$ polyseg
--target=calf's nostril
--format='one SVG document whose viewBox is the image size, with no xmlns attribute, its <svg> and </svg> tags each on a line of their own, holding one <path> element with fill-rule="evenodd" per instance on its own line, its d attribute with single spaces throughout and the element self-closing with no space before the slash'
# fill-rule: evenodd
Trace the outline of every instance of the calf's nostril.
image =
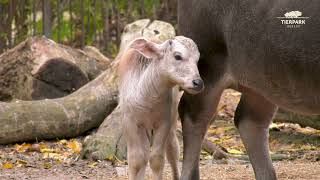
<svg viewBox="0 0 320 180">
<path fill-rule="evenodd" d="M 197 80 L 193 80 L 192 82 L 195 88 L 200 89 L 202 89 L 203 85 L 203 81 L 200 79 L 195 79 Z"/>
</svg>

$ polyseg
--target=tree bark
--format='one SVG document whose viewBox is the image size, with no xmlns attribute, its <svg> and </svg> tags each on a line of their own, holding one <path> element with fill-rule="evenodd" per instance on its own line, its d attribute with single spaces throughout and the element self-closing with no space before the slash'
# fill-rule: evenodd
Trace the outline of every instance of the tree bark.
<svg viewBox="0 0 320 180">
<path fill-rule="evenodd" d="M 140 0 L 139 3 L 139 8 L 140 16 L 141 18 L 145 18 L 145 7 L 144 0 Z"/>
<path fill-rule="evenodd" d="M 315 129 L 319 129 L 320 131 L 320 117 L 319 115 L 315 115 L 311 116 L 312 115 L 306 116 L 308 115 L 303 115 L 288 111 L 280 109 L 276 115 L 274 119 L 274 122 L 282 122 L 299 124 L 302 127 L 307 127 L 307 126 Z"/>
<path fill-rule="evenodd" d="M 153 0 L 152 13 L 153 11 L 153 19 L 156 20 L 158 16 L 157 15 L 157 7 L 158 3 L 157 0 Z"/>
<path fill-rule="evenodd" d="M 57 99 L 49 99 L 34 101 L 17 101 L 9 103 L 0 103 L 0 131 L 0 144 L 5 144 L 26 141 L 31 141 L 45 139 L 75 137 L 87 131 L 100 125 L 104 119 L 115 107 L 117 103 L 117 90 L 116 79 L 114 75 L 114 68 L 110 68 L 95 79 L 71 95 Z"/>
<path fill-rule="evenodd" d="M 61 4 L 60 0 L 57 0 L 57 15 L 56 13 L 57 19 L 57 40 L 59 44 L 61 41 L 61 13 L 62 15 L 61 11 L 62 7 L 61 9 Z"/>
<path fill-rule="evenodd" d="M 50 38 L 52 34 L 52 32 L 51 25 L 52 27 L 51 20 L 51 1 L 45 0 L 42 1 L 43 5 L 43 33 L 46 37 Z"/>
<path fill-rule="evenodd" d="M 0 101 L 9 101 L 13 99 L 30 100 L 61 97 L 70 94 L 84 85 L 97 76 L 103 71 L 108 68 L 110 61 L 93 48 L 87 48 L 85 52 L 61 45 L 42 37 L 36 37 L 34 38 L 30 38 L 20 44 L 14 48 L 0 55 Z"/>
<path fill-rule="evenodd" d="M 81 48 L 83 48 L 86 42 L 85 41 L 86 38 L 85 33 L 86 33 L 85 30 L 85 16 L 84 12 L 85 14 L 84 4 L 84 0 L 80 0 L 80 7 L 81 23 Z"/>
<path fill-rule="evenodd" d="M 131 22 L 133 18 L 132 16 L 134 8 L 133 10 L 133 4 L 134 4 L 133 0 L 128 0 L 127 3 L 127 17 L 126 17 L 129 23 L 130 22 Z"/>
<path fill-rule="evenodd" d="M 7 24 L 6 29 L 7 27 L 7 34 L 8 44 L 8 48 L 11 48 L 13 43 L 12 38 L 12 22 L 14 17 L 14 13 L 16 10 L 16 5 L 17 7 L 16 3 L 18 2 L 14 1 L 9 1 L 9 10 Z"/>
<path fill-rule="evenodd" d="M 103 44 L 104 50 L 107 50 L 109 45 L 110 38 L 110 34 L 109 29 L 110 31 L 109 13 L 110 13 L 109 2 L 108 0 L 104 0 L 103 2 L 102 0 L 101 14 L 102 12 L 103 22 Z"/>
<path fill-rule="evenodd" d="M 202 149 L 206 151 L 207 152 L 212 155 L 215 160 L 226 159 L 230 158 L 229 157 L 228 153 L 220 148 L 220 147 L 212 142 L 206 138 L 205 138 L 202 144 Z"/>
<path fill-rule="evenodd" d="M 7 16 L 9 15 L 8 10 L 8 5 L 2 2 L 0 2 L 0 19 L 2 19 L 2 21 L 0 21 L 0 53 L 2 53 L 7 47 L 7 41 L 8 37 L 7 33 L 2 33 L 8 31 L 9 29 L 6 24 L 8 23 L 8 19 Z"/>
<path fill-rule="evenodd" d="M 37 32 L 36 27 L 36 5 L 35 0 L 32 0 L 31 4 L 32 2 L 32 35 L 35 36 Z"/>
</svg>

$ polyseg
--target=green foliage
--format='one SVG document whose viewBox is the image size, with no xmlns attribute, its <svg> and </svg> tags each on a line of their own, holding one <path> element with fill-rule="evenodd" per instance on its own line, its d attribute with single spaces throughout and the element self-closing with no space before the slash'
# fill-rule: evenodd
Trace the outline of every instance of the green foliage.
<svg viewBox="0 0 320 180">
<path fill-rule="evenodd" d="M 72 0 L 50 0 L 51 4 L 51 31 L 52 33 L 50 38 L 56 41 L 60 40 L 59 42 L 76 47 L 80 47 L 83 45 L 93 45 L 103 50 L 110 55 L 116 54 L 119 43 L 119 38 L 123 29 L 126 24 L 138 19 L 145 18 L 154 18 L 154 7 L 158 12 L 161 8 L 164 1 L 156 0 L 144 0 L 143 3 L 139 0 L 80 0 L 76 1 Z M 8 10 L 10 6 L 14 6 L 14 9 L 23 9 L 18 11 L 15 10 L 12 19 L 23 16 L 26 17 L 23 23 L 17 24 L 15 20 L 7 24 L 5 29 L 13 26 L 13 37 L 11 37 L 16 45 L 26 38 L 25 37 L 33 35 L 34 31 L 36 36 L 44 34 L 43 29 L 44 20 L 42 15 L 49 12 L 43 12 L 43 0 L 35 0 L 25 1 L 28 3 L 22 3 L 22 1 L 16 1 L 12 3 L 8 0 L 0 0 L 1 5 Z M 0 12 L 0 17 L 6 18 L 2 20 L 6 23 L 8 17 L 7 12 Z M 105 20 L 104 8 L 107 8 L 109 17 Z M 2 32 L 0 27 L 0 37 L 6 37 L 7 36 L 6 32 Z M 106 37 L 104 32 L 109 32 L 109 36 Z M 106 22 L 109 22 L 108 26 L 104 26 Z M 33 18 L 36 13 L 36 22 Z M 60 24 L 58 21 L 58 17 L 60 17 Z M 85 42 L 82 42 L 83 37 Z M 143 11 L 144 15 L 141 14 Z M 129 11 L 129 6 L 131 7 Z M 109 29 L 104 28 L 109 27 Z"/>
<path fill-rule="evenodd" d="M 0 3 L 3 4 L 8 4 L 9 2 L 9 0 L 0 0 Z"/>
<path fill-rule="evenodd" d="M 4 32 L 0 32 L 0 38 L 6 37 L 8 35 Z"/>
</svg>

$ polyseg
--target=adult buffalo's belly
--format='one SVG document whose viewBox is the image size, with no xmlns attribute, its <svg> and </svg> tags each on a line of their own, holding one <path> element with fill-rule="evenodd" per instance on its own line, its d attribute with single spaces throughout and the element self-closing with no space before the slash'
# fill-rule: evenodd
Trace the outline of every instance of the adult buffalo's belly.
<svg viewBox="0 0 320 180">
<path fill-rule="evenodd" d="M 277 44 L 268 46 L 270 47 L 256 45 L 257 49 L 250 49 L 256 52 L 248 56 L 250 48 L 249 48 L 242 53 L 234 56 L 230 64 L 232 72 L 237 83 L 240 85 L 248 88 L 263 96 L 271 102 L 285 109 L 304 114 L 320 114 L 320 51 L 310 44 L 301 40 L 300 45 L 306 44 L 305 49 L 299 48 L 298 45 L 292 45 L 287 49 L 282 49 Z M 320 37 L 318 34 L 317 36 L 320 41 Z M 320 33 L 320 26 L 319 28 L 319 35 Z M 318 45 L 320 49 L 320 42 Z"/>
<path fill-rule="evenodd" d="M 250 66 L 242 71 L 236 70 L 239 72 L 235 75 L 241 91 L 245 92 L 250 90 L 263 96 L 271 102 L 282 108 L 304 114 L 320 114 L 320 77 L 319 73 L 320 69 L 320 58 L 318 63 L 303 61 L 298 62 L 293 60 L 283 64 L 279 59 L 275 61 L 268 59 L 263 59 L 258 63 L 249 62 L 245 64 Z M 237 69 L 240 69 L 238 65 Z"/>
<path fill-rule="evenodd" d="M 255 91 L 273 103 L 283 108 L 300 113 L 307 114 L 320 114 L 320 20 L 316 17 L 320 17 L 320 5 L 319 1 L 307 1 L 311 3 L 301 6 L 301 1 L 293 0 L 291 4 L 285 3 L 281 1 L 262 1 L 267 4 L 261 4 L 256 1 L 250 1 L 257 3 L 255 7 L 255 11 L 244 11 L 238 10 L 228 16 L 230 20 L 229 26 L 225 25 L 230 31 L 224 30 L 225 38 L 225 42 L 228 49 L 228 55 L 231 60 L 228 62 L 236 81 L 241 85 Z M 300 11 L 305 19 L 305 24 L 296 28 L 292 28 L 281 23 L 281 18 L 285 13 L 293 11 L 291 9 L 296 9 Z M 247 3 L 244 2 L 239 5 L 241 9 L 246 9 Z M 228 18 L 223 21 L 227 22 Z"/>
</svg>

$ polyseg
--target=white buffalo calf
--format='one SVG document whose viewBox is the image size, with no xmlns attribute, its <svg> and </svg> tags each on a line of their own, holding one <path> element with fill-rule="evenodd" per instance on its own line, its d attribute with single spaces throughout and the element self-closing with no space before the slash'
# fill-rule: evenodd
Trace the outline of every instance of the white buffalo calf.
<svg viewBox="0 0 320 180">
<path fill-rule="evenodd" d="M 120 92 L 120 107 L 123 114 L 123 130 L 126 137 L 128 151 L 129 177 L 130 180 L 143 180 L 146 166 L 149 161 L 153 174 L 153 179 L 161 180 L 164 166 L 164 153 L 173 170 L 173 179 L 179 179 L 178 163 L 179 155 L 179 147 L 176 135 L 176 119 L 173 114 L 172 109 L 172 89 L 176 84 L 188 92 L 194 94 L 198 93 L 202 90 L 204 86 L 197 67 L 197 63 L 200 55 L 197 46 L 191 39 L 179 36 L 160 44 L 141 38 L 136 39 L 130 44 L 128 49 L 123 53 L 119 60 Z M 150 153 L 150 146 L 153 147 Z"/>
</svg>

